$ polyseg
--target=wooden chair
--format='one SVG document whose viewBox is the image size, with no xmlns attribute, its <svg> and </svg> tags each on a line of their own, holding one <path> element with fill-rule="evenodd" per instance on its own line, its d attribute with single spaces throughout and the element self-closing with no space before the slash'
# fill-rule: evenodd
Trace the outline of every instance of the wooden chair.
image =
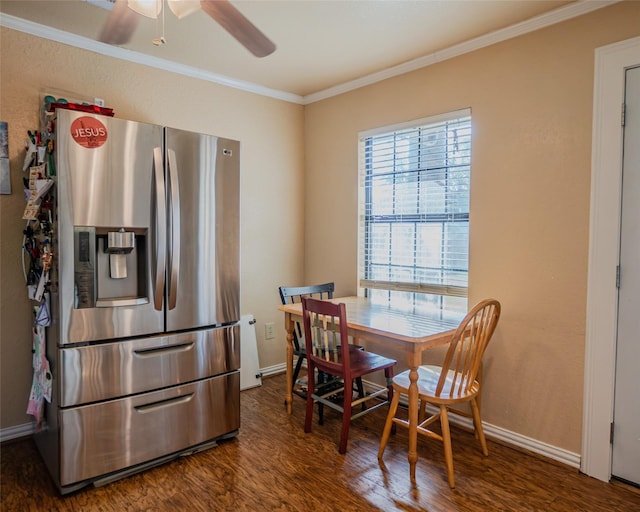
<svg viewBox="0 0 640 512">
<path fill-rule="evenodd" d="M 293 303 L 299 303 L 303 295 L 314 297 L 320 299 L 332 299 L 334 291 L 334 282 L 328 282 L 323 284 L 304 286 L 279 287 L 279 292 L 282 304 Z M 300 371 L 306 357 L 306 348 L 304 343 L 302 326 L 297 321 L 294 327 L 293 336 L 293 341 L 294 355 L 297 359 L 292 378 L 292 387 L 294 394 L 306 399 L 306 393 L 296 389 L 296 383 L 299 377 Z"/>
<path fill-rule="evenodd" d="M 342 379 L 344 386 L 342 390 L 342 400 L 335 399 L 339 391 L 332 388 L 327 391 L 322 384 L 316 386 L 313 378 L 308 379 L 307 401 L 305 423 L 305 432 L 311 432 L 312 415 L 315 401 L 342 412 L 342 426 L 338 452 L 342 454 L 346 453 L 350 421 L 390 402 L 393 395 L 391 384 L 395 361 L 371 352 L 349 349 L 348 343 L 341 342 L 348 339 L 346 305 L 302 297 L 303 321 L 308 371 L 311 377 L 315 370 Z M 384 371 L 387 387 L 357 398 L 353 399 L 353 380 L 377 371 Z M 354 406 L 364 403 L 376 398 L 376 403 L 353 414 Z M 381 398 L 384 393 L 387 398 Z"/>
<path fill-rule="evenodd" d="M 480 374 L 483 354 L 497 324 L 501 309 L 500 302 L 488 298 L 474 306 L 461 322 L 451 340 L 442 366 L 428 365 L 419 367 L 418 389 L 420 403 L 418 433 L 428 437 L 443 441 L 449 484 L 451 488 L 455 487 L 451 439 L 449 425 L 449 412 L 472 417 L 476 435 L 480 442 L 483 454 L 487 457 L 488 451 L 482 426 L 479 403 L 481 388 Z M 383 432 L 377 457 L 381 460 L 393 426 L 396 424 L 408 427 L 408 421 L 395 417 L 401 393 L 408 395 L 409 382 L 409 370 L 393 378 L 394 395 L 389 411 Z M 426 417 L 426 403 L 436 405 L 439 410 L 430 417 Z M 442 434 L 432 431 L 427 427 L 439 419 Z M 466 402 L 470 403 L 471 413 L 453 407 Z"/>
<path fill-rule="evenodd" d="M 304 286 L 279 287 L 279 292 L 282 304 L 301 302 L 302 296 L 306 296 L 321 299 L 332 299 L 335 286 L 333 282 L 321 284 Z M 296 388 L 296 382 L 298 381 L 301 368 L 306 358 L 306 349 L 304 341 L 302 325 L 296 322 L 294 327 L 293 336 L 293 341 L 294 355 L 297 359 L 292 378 L 292 389 L 294 394 L 302 398 L 306 399 L 307 395 L 306 390 L 301 390 Z M 356 386 L 360 395 L 364 397 L 364 391 L 362 381 L 359 377 L 356 381 Z M 357 350 L 363 350 L 363 347 L 351 343 L 350 348 Z M 321 405 L 319 408 L 320 418 L 320 423 L 322 424 L 323 413 Z M 326 380 L 322 373 L 319 380 Z"/>
</svg>

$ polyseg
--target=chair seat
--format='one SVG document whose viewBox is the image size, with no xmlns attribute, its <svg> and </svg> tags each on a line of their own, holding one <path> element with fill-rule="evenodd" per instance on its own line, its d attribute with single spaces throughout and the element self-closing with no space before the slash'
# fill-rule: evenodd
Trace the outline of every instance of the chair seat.
<svg viewBox="0 0 640 512">
<path fill-rule="evenodd" d="M 458 402 L 462 399 L 468 399 L 477 395 L 480 388 L 480 383 L 476 380 L 466 393 L 461 393 L 460 386 L 452 396 L 452 387 L 454 382 L 460 383 L 462 375 L 452 370 L 449 370 L 440 396 L 436 396 L 436 390 L 442 371 L 442 367 L 435 365 L 423 365 L 418 368 L 418 390 L 420 398 L 428 401 L 434 404 L 444 404 Z M 394 377 L 393 382 L 394 387 L 399 391 L 407 395 L 410 383 L 409 376 L 409 369 Z"/>
<path fill-rule="evenodd" d="M 354 350 L 350 345 L 350 367 L 351 377 L 355 379 L 373 371 L 381 370 L 392 367 L 398 362 L 378 354 L 361 350 Z M 336 352 L 332 351 L 330 356 L 336 359 L 326 360 L 316 358 L 316 367 L 325 372 L 335 376 L 343 377 L 342 366 L 342 355 L 341 351 Z"/>
<path fill-rule="evenodd" d="M 392 367 L 396 364 L 396 361 L 374 353 L 363 351 L 351 351 L 350 356 L 351 372 L 353 377 L 358 377 L 370 373 L 374 370 L 380 370 Z"/>
</svg>

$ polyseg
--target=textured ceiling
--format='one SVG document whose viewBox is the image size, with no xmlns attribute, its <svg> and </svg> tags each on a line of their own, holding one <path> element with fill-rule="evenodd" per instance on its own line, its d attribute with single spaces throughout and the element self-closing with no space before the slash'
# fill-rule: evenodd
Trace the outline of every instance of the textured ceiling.
<svg viewBox="0 0 640 512">
<path fill-rule="evenodd" d="M 178 21 L 169 10 L 165 18 L 165 36 L 168 44 L 156 47 L 150 41 L 162 33 L 162 22 L 142 17 L 133 38 L 124 48 L 140 53 L 244 82 L 300 96 L 307 96 L 419 59 L 545 14 L 559 12 L 575 7 L 576 2 L 536 0 L 422 0 L 418 1 L 400 0 L 300 0 L 256 1 L 239 0 L 231 2 L 277 45 L 276 52 L 264 58 L 256 58 L 244 48 L 202 11 Z M 0 4 L 1 13 L 94 40 L 110 12 L 82 0 L 68 1 L 17 1 L 3 0 Z M 603 5 L 612 2 L 588 2 Z"/>
</svg>

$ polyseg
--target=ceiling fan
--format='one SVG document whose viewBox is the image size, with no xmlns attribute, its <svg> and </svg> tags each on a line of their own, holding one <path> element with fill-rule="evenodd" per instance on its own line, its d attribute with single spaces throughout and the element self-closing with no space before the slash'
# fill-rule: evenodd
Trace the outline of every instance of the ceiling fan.
<svg viewBox="0 0 640 512">
<path fill-rule="evenodd" d="M 212 18 L 256 57 L 264 57 L 270 55 L 276 48 L 275 44 L 270 40 L 250 21 L 235 7 L 227 0 L 165 0 L 170 9 L 179 19 L 201 9 Z M 117 45 L 128 43 L 131 38 L 140 18 L 140 14 L 156 19 L 162 13 L 164 17 L 164 0 L 111 0 L 114 5 L 99 37 L 100 42 Z M 165 42 L 163 37 L 152 42 L 157 45 Z"/>
</svg>

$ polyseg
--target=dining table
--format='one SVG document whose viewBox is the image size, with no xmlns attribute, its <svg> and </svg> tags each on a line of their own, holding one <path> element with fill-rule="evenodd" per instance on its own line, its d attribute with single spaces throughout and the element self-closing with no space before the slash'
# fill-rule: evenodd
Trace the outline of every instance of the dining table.
<svg viewBox="0 0 640 512">
<path fill-rule="evenodd" d="M 345 303 L 346 309 L 349 335 L 354 339 L 354 343 L 365 342 L 367 348 L 372 344 L 377 352 L 382 354 L 399 351 L 406 353 L 406 362 L 410 372 L 409 377 L 410 381 L 408 397 L 409 447 L 408 457 L 411 483 L 415 483 L 415 471 L 417 460 L 417 436 L 419 399 L 418 398 L 418 368 L 422 363 L 422 355 L 425 350 L 448 344 L 465 314 L 440 310 L 429 312 L 420 312 L 409 306 L 397 303 L 378 303 L 369 298 L 361 296 L 351 296 L 329 299 L 335 303 Z M 287 383 L 285 400 L 288 414 L 292 413 L 293 381 L 293 334 L 296 323 L 302 323 L 302 303 L 280 305 L 278 309 L 284 312 L 285 329 L 287 333 L 286 360 L 286 371 Z"/>
</svg>

